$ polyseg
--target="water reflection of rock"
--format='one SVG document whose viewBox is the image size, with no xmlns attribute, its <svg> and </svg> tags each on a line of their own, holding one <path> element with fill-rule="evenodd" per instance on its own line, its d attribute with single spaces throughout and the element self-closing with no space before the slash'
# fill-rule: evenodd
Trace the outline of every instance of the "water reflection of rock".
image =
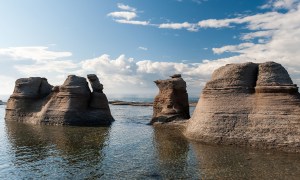
<svg viewBox="0 0 300 180">
<path fill-rule="evenodd" d="M 202 179 L 271 179 L 295 179 L 295 177 L 300 177 L 300 157 L 296 154 L 291 154 L 278 152 L 268 151 L 259 151 L 255 150 L 224 146 L 217 146 L 204 145 L 200 143 L 192 143 L 192 148 L 196 155 L 198 162 L 199 166 L 199 170 Z"/>
<path fill-rule="evenodd" d="M 181 130 L 177 128 L 163 125 L 155 125 L 154 128 L 154 133 L 155 145 L 158 158 L 159 162 L 158 164 L 160 173 L 163 179 L 186 179 L 193 178 L 197 177 L 196 172 L 188 168 L 189 167 L 188 162 L 189 144 L 182 134 Z"/>
<path fill-rule="evenodd" d="M 42 162 L 46 163 L 41 165 L 40 169 L 45 168 L 43 171 L 45 171 L 53 165 L 63 173 L 60 177 L 73 177 L 76 173 L 76 171 L 80 170 L 81 174 L 77 176 L 99 177 L 104 173 L 99 171 L 103 157 L 102 149 L 104 148 L 106 139 L 108 138 L 109 128 L 105 127 L 73 127 L 51 126 L 41 126 L 12 122 L 6 122 L 6 127 L 9 139 L 12 145 L 12 151 L 14 151 L 15 156 L 15 160 L 14 164 L 19 165 L 24 165 L 32 167 L 38 166 Z M 51 166 L 50 161 L 54 163 Z"/>
</svg>

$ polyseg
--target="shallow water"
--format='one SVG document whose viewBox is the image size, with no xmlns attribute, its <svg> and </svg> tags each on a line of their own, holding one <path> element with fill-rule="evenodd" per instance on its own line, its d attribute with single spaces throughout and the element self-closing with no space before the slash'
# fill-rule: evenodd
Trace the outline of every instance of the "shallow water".
<svg viewBox="0 0 300 180">
<path fill-rule="evenodd" d="M 300 179 L 300 155 L 296 154 L 267 151 L 261 151 L 225 146 L 212 146 L 188 142 L 176 129 L 156 128 L 146 125 L 150 120 L 152 112 L 152 107 L 111 106 L 111 110 L 116 120 L 110 128 L 100 127 L 69 127 L 28 125 L 20 123 L 4 121 L 5 106 L 0 106 L 0 179 L 94 179 Z"/>
</svg>

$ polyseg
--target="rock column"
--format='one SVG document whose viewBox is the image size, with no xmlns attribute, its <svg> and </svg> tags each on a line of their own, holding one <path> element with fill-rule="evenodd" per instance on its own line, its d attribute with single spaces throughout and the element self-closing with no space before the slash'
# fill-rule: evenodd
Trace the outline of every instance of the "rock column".
<svg viewBox="0 0 300 180">
<path fill-rule="evenodd" d="M 186 89 L 186 82 L 182 79 L 180 74 L 176 74 L 172 76 L 171 75 L 171 79 L 163 80 L 159 80 L 155 81 L 156 84 L 159 89 L 159 93 L 155 98 L 153 106 L 153 116 L 151 121 L 150 124 L 152 124 L 156 122 L 162 122 L 162 123 L 179 120 L 185 120 L 190 118 L 189 109 L 188 95 Z"/>
</svg>

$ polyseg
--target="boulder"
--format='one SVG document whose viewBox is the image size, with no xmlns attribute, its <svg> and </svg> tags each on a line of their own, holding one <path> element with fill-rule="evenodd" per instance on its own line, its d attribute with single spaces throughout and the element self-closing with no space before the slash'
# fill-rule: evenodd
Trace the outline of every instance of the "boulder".
<svg viewBox="0 0 300 180">
<path fill-rule="evenodd" d="M 152 124 L 156 122 L 167 122 L 181 120 L 185 120 L 190 118 L 189 109 L 188 95 L 186 89 L 186 82 L 182 79 L 180 74 L 176 74 L 172 76 L 171 75 L 171 79 L 163 80 L 159 80 L 155 81 L 156 84 L 159 89 L 159 94 L 155 97 L 153 105 L 153 116 L 151 121 L 150 124 Z"/>
<path fill-rule="evenodd" d="M 300 95 L 298 92 L 298 88 L 292 81 L 287 71 L 280 64 L 273 62 L 268 62 L 259 64 L 252 63 L 236 64 L 229 64 L 214 71 L 212 77 L 203 90 L 200 98 L 192 117 L 187 124 L 185 134 L 188 138 L 206 143 L 227 144 L 231 144 L 268 149 L 278 149 L 286 151 L 300 152 Z"/>
<path fill-rule="evenodd" d="M 69 75 L 62 86 L 51 86 L 47 81 L 47 79 L 38 77 L 28 78 L 21 78 L 16 81 L 14 93 L 10 97 L 7 103 L 5 119 L 8 121 L 18 121 L 36 124 L 74 125 L 90 126 L 109 125 L 114 121 L 109 108 L 107 98 L 103 92 L 91 92 L 89 88 L 88 83 L 85 78 L 73 75 Z M 93 83 L 97 83 L 95 79 Z M 94 77 L 98 77 L 95 74 Z M 97 79 L 100 85 L 98 78 Z"/>
</svg>

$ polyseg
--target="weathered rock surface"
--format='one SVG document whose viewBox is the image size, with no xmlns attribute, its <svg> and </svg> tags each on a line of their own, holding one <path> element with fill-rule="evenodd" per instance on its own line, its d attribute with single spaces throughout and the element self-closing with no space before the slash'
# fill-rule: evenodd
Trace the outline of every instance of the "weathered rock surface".
<svg viewBox="0 0 300 180">
<path fill-rule="evenodd" d="M 300 95 L 298 92 L 298 88 L 292 81 L 287 71 L 281 65 L 274 62 L 268 62 L 260 64 L 251 63 L 237 64 L 229 64 L 218 69 L 213 73 L 212 78 L 206 85 L 202 92 L 201 96 L 191 119 L 189 120 L 185 134 L 188 138 L 208 143 L 227 144 L 233 144 L 268 149 L 278 149 L 286 151 L 300 152 Z"/>
<path fill-rule="evenodd" d="M 88 84 L 85 78 L 72 75 L 70 75 L 65 81 L 63 85 L 54 87 L 49 84 L 45 78 L 35 77 L 18 79 L 16 82 L 14 91 L 7 103 L 5 120 L 10 121 L 18 121 L 39 124 L 71 125 L 110 125 L 114 120 L 110 112 L 108 101 L 106 95 L 102 92 L 103 86 L 99 81 L 96 75 L 88 75 L 88 77 L 92 77 L 90 81 L 91 85 L 94 90 L 92 93 L 90 90 Z M 101 91 L 98 87 L 102 87 Z"/>
<path fill-rule="evenodd" d="M 189 109 L 188 95 L 186 89 L 186 82 L 182 79 L 180 74 L 176 74 L 172 76 L 171 75 L 171 79 L 163 80 L 159 80 L 155 81 L 155 82 L 159 89 L 159 93 L 155 98 L 153 105 L 153 116 L 151 121 L 150 124 L 152 124 L 156 122 L 168 122 L 176 120 L 183 120 L 188 119 L 190 118 Z"/>
</svg>

